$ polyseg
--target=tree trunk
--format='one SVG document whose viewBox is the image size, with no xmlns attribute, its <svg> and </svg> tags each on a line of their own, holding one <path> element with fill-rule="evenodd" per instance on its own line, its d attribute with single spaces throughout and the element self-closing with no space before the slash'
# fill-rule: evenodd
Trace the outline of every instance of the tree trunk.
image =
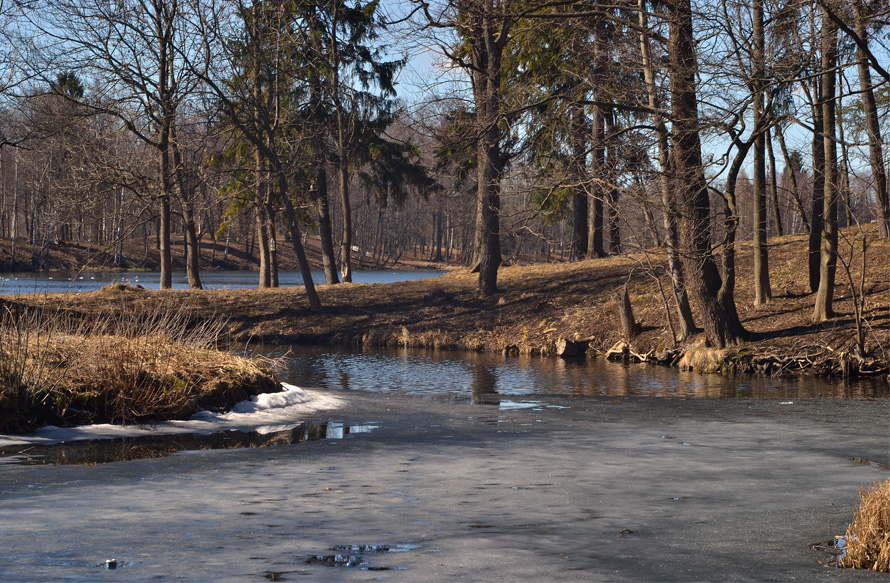
<svg viewBox="0 0 890 583">
<path fill-rule="evenodd" d="M 339 168 L 340 194 L 343 217 L 341 252 L 341 273 L 343 282 L 352 282 L 352 265 L 351 261 L 352 245 L 352 213 L 348 182 L 349 176 L 346 157 L 345 148 L 341 147 L 339 163 Z"/>
<path fill-rule="evenodd" d="M 671 0 L 667 2 L 670 35 L 668 46 L 672 111 L 672 138 L 677 188 L 685 214 L 684 231 L 687 265 L 691 275 L 692 288 L 701 312 L 707 340 L 714 346 L 721 347 L 737 343 L 746 334 L 736 313 L 732 289 L 721 290 L 723 282 L 714 262 L 711 248 L 710 203 L 702 162 L 697 105 L 697 65 L 690 0 Z"/>
<path fill-rule="evenodd" d="M 267 288 L 271 287 L 271 262 L 269 240 L 269 235 L 267 230 L 266 213 L 264 206 L 258 205 L 256 211 L 257 237 L 259 244 L 259 280 L 258 284 L 259 288 Z"/>
<path fill-rule="evenodd" d="M 605 118 L 602 105 L 605 79 L 605 26 L 601 18 L 597 18 L 594 24 L 593 65 L 592 79 L 594 104 L 591 111 L 591 136 L 590 195 L 592 199 L 589 203 L 588 234 L 588 256 L 592 258 L 601 258 L 606 256 L 603 231 L 604 219 L 604 204 L 607 184 L 605 154 Z"/>
<path fill-rule="evenodd" d="M 170 198 L 167 194 L 160 197 L 160 220 L 159 225 L 158 238 L 160 249 L 160 289 L 172 289 L 172 262 L 171 239 L 171 217 Z"/>
<path fill-rule="evenodd" d="M 577 358 L 586 356 L 586 352 L 589 344 L 587 341 L 576 341 L 563 338 L 558 338 L 556 345 L 556 355 L 563 358 Z"/>
<path fill-rule="evenodd" d="M 861 47 L 857 45 L 856 56 L 860 87 L 862 95 L 863 109 L 869 141 L 869 156 L 872 172 L 873 187 L 878 208 L 880 231 L 883 237 L 890 237 L 890 197 L 888 197 L 888 180 L 884 162 L 883 145 L 879 118 L 868 59 Z M 854 0 L 852 4 L 855 17 L 854 26 L 856 32 L 864 41 L 868 38 L 865 18 L 863 14 L 862 0 Z"/>
<path fill-rule="evenodd" d="M 182 200 L 181 204 L 185 229 L 187 279 L 190 289 L 203 289 L 199 274 L 200 269 L 199 260 L 199 244 L 196 231 L 196 227 L 192 205 L 191 201 Z"/>
<path fill-rule="evenodd" d="M 11 268 L 15 268 L 17 248 L 18 222 L 19 190 L 19 158 L 16 153 L 14 166 L 13 205 L 12 228 L 12 243 L 10 264 Z"/>
<path fill-rule="evenodd" d="M 317 311 L 321 309 L 321 304 L 316 291 L 309 264 L 305 254 L 294 208 L 289 196 L 289 187 L 287 177 L 279 166 L 275 168 L 278 180 L 279 192 L 284 206 L 292 243 L 297 257 L 311 311 Z"/>
<path fill-rule="evenodd" d="M 661 108 L 648 39 L 644 32 L 640 36 L 643 74 L 647 89 L 649 107 L 654 112 L 653 119 L 656 131 L 659 168 L 659 181 L 668 258 L 668 262 L 673 294 L 678 314 L 681 341 L 690 336 L 696 329 L 688 297 L 679 254 L 679 215 L 669 174 L 670 170 L 669 132 Z M 648 30 L 645 0 L 639 0 L 638 18 L 641 30 Z"/>
<path fill-rule="evenodd" d="M 266 210 L 267 224 L 267 231 L 269 238 L 270 274 L 270 286 L 274 288 L 279 288 L 279 265 L 276 240 L 275 211 L 269 203 Z"/>
<path fill-rule="evenodd" d="M 434 254 L 432 260 L 436 262 L 442 262 L 443 258 L 442 249 L 444 232 L 443 234 L 444 221 L 443 218 L 444 212 L 441 208 L 437 211 L 435 220 L 436 222 L 436 232 Z"/>
<path fill-rule="evenodd" d="M 753 114 L 754 120 L 753 175 L 753 227 L 754 281 L 755 285 L 754 306 L 761 306 L 768 302 L 771 297 L 771 290 L 769 276 L 767 241 L 766 182 L 766 135 L 765 130 L 767 123 L 764 99 L 764 73 L 765 63 L 764 59 L 763 0 L 753 0 L 752 6 L 753 36 L 753 78 L 751 84 L 754 93 Z"/>
<path fill-rule="evenodd" d="M 824 181 L 823 216 L 824 220 L 821 245 L 819 277 L 819 283 L 816 294 L 813 318 L 814 322 L 821 322 L 834 317 L 833 302 L 838 241 L 837 216 L 838 170 L 837 162 L 835 114 L 837 49 L 837 28 L 824 7 L 821 42 L 822 60 L 822 91 L 820 97 L 820 104 L 823 114 Z"/>
<path fill-rule="evenodd" d="M 326 285 L 339 284 L 339 279 L 336 267 L 336 259 L 333 247 L 332 227 L 328 196 L 327 167 L 322 158 L 316 172 L 316 207 L 319 224 L 319 232 Z"/>
<path fill-rule="evenodd" d="M 607 154 L 608 178 L 607 193 L 608 211 L 609 251 L 610 255 L 617 255 L 621 253 L 621 240 L 619 204 L 621 192 L 617 184 L 617 169 L 620 163 L 615 145 L 617 134 L 614 113 L 610 107 L 606 113 L 607 139 Z"/>
<path fill-rule="evenodd" d="M 618 294 L 618 298 L 619 317 L 621 332 L 626 341 L 630 342 L 639 334 L 640 328 L 634 317 L 629 295 L 626 286 Z"/>
<path fill-rule="evenodd" d="M 501 147 L 502 131 L 499 125 L 501 109 L 501 62 L 504 48 L 507 44 L 512 14 L 498 14 L 492 0 L 485 0 L 480 9 L 471 11 L 466 16 L 473 63 L 472 72 L 474 79 L 473 88 L 476 111 L 476 123 L 480 137 L 477 143 L 477 208 L 480 212 L 477 237 L 479 266 L 479 292 L 482 297 L 487 297 L 497 293 L 497 272 L 502 260 L 500 240 L 500 184 L 504 163 Z"/>
<path fill-rule="evenodd" d="M 817 97 L 814 107 L 814 132 L 812 144 L 813 172 L 812 205 L 810 228 L 808 243 L 808 269 L 810 290 L 815 293 L 818 289 L 820 277 L 820 248 L 824 221 L 825 169 L 826 164 L 825 147 L 823 136 L 824 123 L 823 119 L 824 113 L 819 101 L 820 97 Z M 815 82 L 817 95 L 821 95 L 822 91 L 817 78 Z"/>
</svg>

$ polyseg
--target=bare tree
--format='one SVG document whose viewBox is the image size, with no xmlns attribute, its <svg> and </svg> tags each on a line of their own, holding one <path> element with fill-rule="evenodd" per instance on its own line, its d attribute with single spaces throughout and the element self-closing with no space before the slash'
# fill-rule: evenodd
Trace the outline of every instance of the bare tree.
<svg viewBox="0 0 890 583">
<path fill-rule="evenodd" d="M 189 244 L 187 266 L 190 287 L 200 289 L 195 232 L 189 194 L 183 188 L 181 147 L 178 138 L 181 110 L 196 88 L 197 78 L 184 61 L 201 46 L 186 28 L 185 7 L 179 0 L 128 0 L 111 4 L 98 0 L 50 0 L 43 12 L 36 13 L 33 21 L 45 36 L 55 40 L 53 60 L 96 81 L 101 92 L 86 104 L 103 113 L 116 116 L 133 135 L 154 151 L 156 159 L 156 171 L 149 181 L 152 196 L 158 204 L 160 220 L 161 289 L 169 289 L 172 283 L 172 259 L 170 246 L 172 205 L 175 199 L 180 200 Z"/>
</svg>

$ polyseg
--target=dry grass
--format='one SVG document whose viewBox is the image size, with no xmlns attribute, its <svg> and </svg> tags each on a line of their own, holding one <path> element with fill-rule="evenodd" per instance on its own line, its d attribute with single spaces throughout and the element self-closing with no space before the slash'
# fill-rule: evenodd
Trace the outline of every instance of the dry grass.
<svg viewBox="0 0 890 583">
<path fill-rule="evenodd" d="M 211 319 L 195 325 L 186 313 L 171 308 L 140 317 L 120 311 L 98 319 L 83 319 L 66 312 L 31 309 L 14 310 L 4 307 L 0 319 L 0 432 L 25 431 L 46 423 L 64 424 L 105 422 L 128 423 L 154 419 L 186 418 L 200 406 L 222 408 L 250 395 L 275 388 L 274 379 L 255 361 L 222 352 L 214 348 L 226 324 L 220 319 Z"/>
<path fill-rule="evenodd" d="M 692 370 L 698 372 L 719 372 L 726 359 L 726 350 L 708 347 L 703 345 L 698 345 L 689 348 L 683 355 L 678 365 L 681 370 Z"/>
<path fill-rule="evenodd" d="M 881 572 L 890 572 L 890 478 L 860 490 L 860 501 L 846 535 L 846 553 L 841 557 L 840 565 L 844 567 L 871 570 Z"/>
</svg>

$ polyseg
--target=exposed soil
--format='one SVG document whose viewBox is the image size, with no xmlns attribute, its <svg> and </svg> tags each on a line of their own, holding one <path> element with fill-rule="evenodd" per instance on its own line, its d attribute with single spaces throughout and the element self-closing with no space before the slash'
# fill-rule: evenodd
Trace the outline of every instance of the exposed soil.
<svg viewBox="0 0 890 583">
<path fill-rule="evenodd" d="M 310 312 L 302 288 L 257 290 L 153 291 L 130 288 L 72 295 L 60 294 L 7 298 L 14 302 L 53 305 L 92 316 L 117 311 L 153 311 L 171 306 L 182 306 L 196 319 L 227 318 L 232 341 L 270 342 L 327 345 L 401 346 L 463 349 L 546 355 L 554 355 L 560 338 L 586 341 L 591 352 L 604 352 L 620 340 L 616 293 L 626 284 L 641 333 L 630 342 L 630 354 L 677 365 L 682 349 L 703 345 L 701 333 L 675 348 L 664 305 L 667 301 L 674 319 L 673 305 L 663 296 L 654 274 L 659 273 L 664 294 L 669 294 L 662 251 L 571 263 L 503 267 L 499 275 L 500 294 L 492 299 L 480 299 L 476 294 L 477 276 L 462 269 L 434 279 L 390 284 L 346 284 L 318 287 L 323 309 Z M 773 375 L 802 372 L 830 375 L 886 375 L 890 342 L 888 331 L 890 295 L 890 248 L 869 227 L 862 321 L 866 331 L 866 356 L 856 356 L 854 289 L 858 290 L 862 266 L 861 235 L 852 230 L 845 231 L 840 244 L 843 261 L 852 263 L 849 272 L 839 263 L 834 308 L 838 316 L 826 323 L 812 323 L 813 296 L 808 287 L 806 234 L 772 239 L 769 258 L 773 300 L 764 306 L 753 307 L 752 256 L 749 244 L 739 244 L 736 299 L 739 314 L 751 338 L 743 345 L 715 355 L 704 369 L 758 371 Z"/>
</svg>

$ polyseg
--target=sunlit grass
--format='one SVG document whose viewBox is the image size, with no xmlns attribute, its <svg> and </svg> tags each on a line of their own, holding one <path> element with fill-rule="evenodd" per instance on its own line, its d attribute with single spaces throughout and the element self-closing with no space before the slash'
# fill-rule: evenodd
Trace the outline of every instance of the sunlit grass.
<svg viewBox="0 0 890 583">
<path fill-rule="evenodd" d="M 14 308 L 7 305 L 0 307 L 0 432 L 25 431 L 46 423 L 74 423 L 97 422 L 131 423 L 152 419 L 187 417 L 195 411 L 199 400 L 232 391 L 248 396 L 243 387 L 269 386 L 271 378 L 255 361 L 219 351 L 215 348 L 225 328 L 225 321 L 217 318 L 196 323 L 184 312 L 171 307 L 141 316 L 122 311 L 95 319 L 85 319 L 69 312 L 34 308 Z"/>
<path fill-rule="evenodd" d="M 846 553 L 841 557 L 840 566 L 884 572 L 890 572 L 890 478 L 860 490 L 860 500 L 846 534 Z"/>
</svg>

